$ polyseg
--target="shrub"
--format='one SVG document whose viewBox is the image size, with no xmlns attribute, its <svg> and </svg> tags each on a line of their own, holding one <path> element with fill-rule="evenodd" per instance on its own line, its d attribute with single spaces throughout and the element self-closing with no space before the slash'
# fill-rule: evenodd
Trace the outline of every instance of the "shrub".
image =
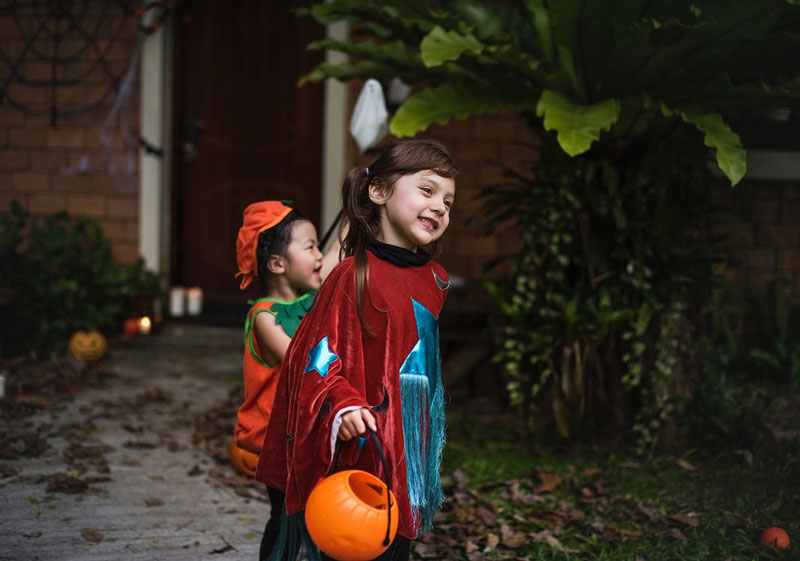
<svg viewBox="0 0 800 561">
<path fill-rule="evenodd" d="M 9 357 L 35 352 L 39 354 L 63 352 L 71 334 L 78 329 L 96 329 L 108 333 L 118 331 L 136 299 L 142 297 L 157 297 L 159 293 L 159 277 L 146 269 L 141 259 L 131 266 L 120 265 L 113 258 L 110 245 L 97 222 L 85 217 L 72 217 L 63 212 L 33 220 L 17 201 L 12 201 L 10 214 L 0 217 L 0 258 L 3 264 L 0 279 L 0 313 L 3 317 L 2 339 L 0 343 L 0 356 Z"/>
</svg>

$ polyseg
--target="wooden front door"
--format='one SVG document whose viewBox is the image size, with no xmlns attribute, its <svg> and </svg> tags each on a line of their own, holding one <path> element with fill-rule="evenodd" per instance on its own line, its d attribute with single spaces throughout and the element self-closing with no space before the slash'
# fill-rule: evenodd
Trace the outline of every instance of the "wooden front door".
<svg viewBox="0 0 800 561">
<path fill-rule="evenodd" d="M 319 84 L 296 88 L 296 81 L 322 61 L 322 54 L 308 51 L 305 45 L 324 36 L 324 29 L 308 18 L 296 18 L 291 2 L 256 0 L 221 2 L 217 0 L 194 0 L 185 2 L 185 16 L 176 23 L 174 89 L 173 151 L 174 155 L 171 239 L 171 285 L 200 286 L 204 292 L 204 306 L 206 314 L 238 314 L 247 297 L 256 296 L 254 290 L 240 291 L 236 274 L 235 241 L 244 208 L 250 203 L 267 199 L 288 200 L 317 226 L 320 216 L 323 94 Z"/>
</svg>

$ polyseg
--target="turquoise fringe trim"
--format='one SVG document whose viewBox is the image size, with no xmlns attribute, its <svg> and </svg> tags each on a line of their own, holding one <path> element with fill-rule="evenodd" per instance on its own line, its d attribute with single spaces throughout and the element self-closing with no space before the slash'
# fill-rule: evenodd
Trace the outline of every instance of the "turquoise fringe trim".
<svg viewBox="0 0 800 561">
<path fill-rule="evenodd" d="M 321 561 L 320 553 L 307 531 L 304 520 L 304 512 L 301 511 L 290 516 L 287 515 L 285 509 L 281 518 L 281 524 L 278 537 L 273 549 L 268 558 L 268 561 L 294 561 L 297 553 L 302 548 L 305 552 L 305 558 L 309 561 Z M 295 551 L 295 557 L 290 556 Z"/>
<path fill-rule="evenodd" d="M 431 384 L 428 376 L 416 374 L 400 374 L 404 441 L 406 460 L 408 495 L 414 521 L 416 526 L 424 531 L 432 528 L 434 514 L 443 502 L 443 495 L 440 479 L 439 469 L 445 440 L 445 424 L 443 392 L 437 370 L 434 374 L 435 383 Z M 428 396 L 432 385 L 434 389 L 433 400 Z"/>
</svg>

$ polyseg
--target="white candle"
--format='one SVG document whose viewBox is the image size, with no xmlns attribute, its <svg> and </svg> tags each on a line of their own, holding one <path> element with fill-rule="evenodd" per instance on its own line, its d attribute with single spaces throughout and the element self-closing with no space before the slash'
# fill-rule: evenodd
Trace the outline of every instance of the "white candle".
<svg viewBox="0 0 800 561">
<path fill-rule="evenodd" d="M 185 315 L 185 291 L 184 287 L 178 286 L 170 288 L 169 299 L 169 305 L 170 315 L 177 317 Z"/>
<path fill-rule="evenodd" d="M 186 290 L 188 314 L 195 316 L 200 314 L 202 310 L 203 292 L 201 288 L 197 287 L 191 287 Z"/>
</svg>

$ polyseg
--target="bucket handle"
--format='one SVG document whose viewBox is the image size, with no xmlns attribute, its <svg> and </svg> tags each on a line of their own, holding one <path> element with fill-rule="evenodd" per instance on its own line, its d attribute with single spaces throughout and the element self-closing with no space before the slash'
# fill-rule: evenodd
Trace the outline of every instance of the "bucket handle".
<svg viewBox="0 0 800 561">
<path fill-rule="evenodd" d="M 387 528 L 384 540 L 383 545 L 388 547 L 390 544 L 391 522 L 391 479 L 389 476 L 388 466 L 381 441 L 376 432 L 366 426 L 367 434 L 373 441 L 379 456 L 383 469 L 385 477 L 385 482 L 387 493 L 386 501 L 387 507 Z M 340 447 L 337 447 L 333 458 L 331 474 L 335 468 L 338 458 Z"/>
</svg>

